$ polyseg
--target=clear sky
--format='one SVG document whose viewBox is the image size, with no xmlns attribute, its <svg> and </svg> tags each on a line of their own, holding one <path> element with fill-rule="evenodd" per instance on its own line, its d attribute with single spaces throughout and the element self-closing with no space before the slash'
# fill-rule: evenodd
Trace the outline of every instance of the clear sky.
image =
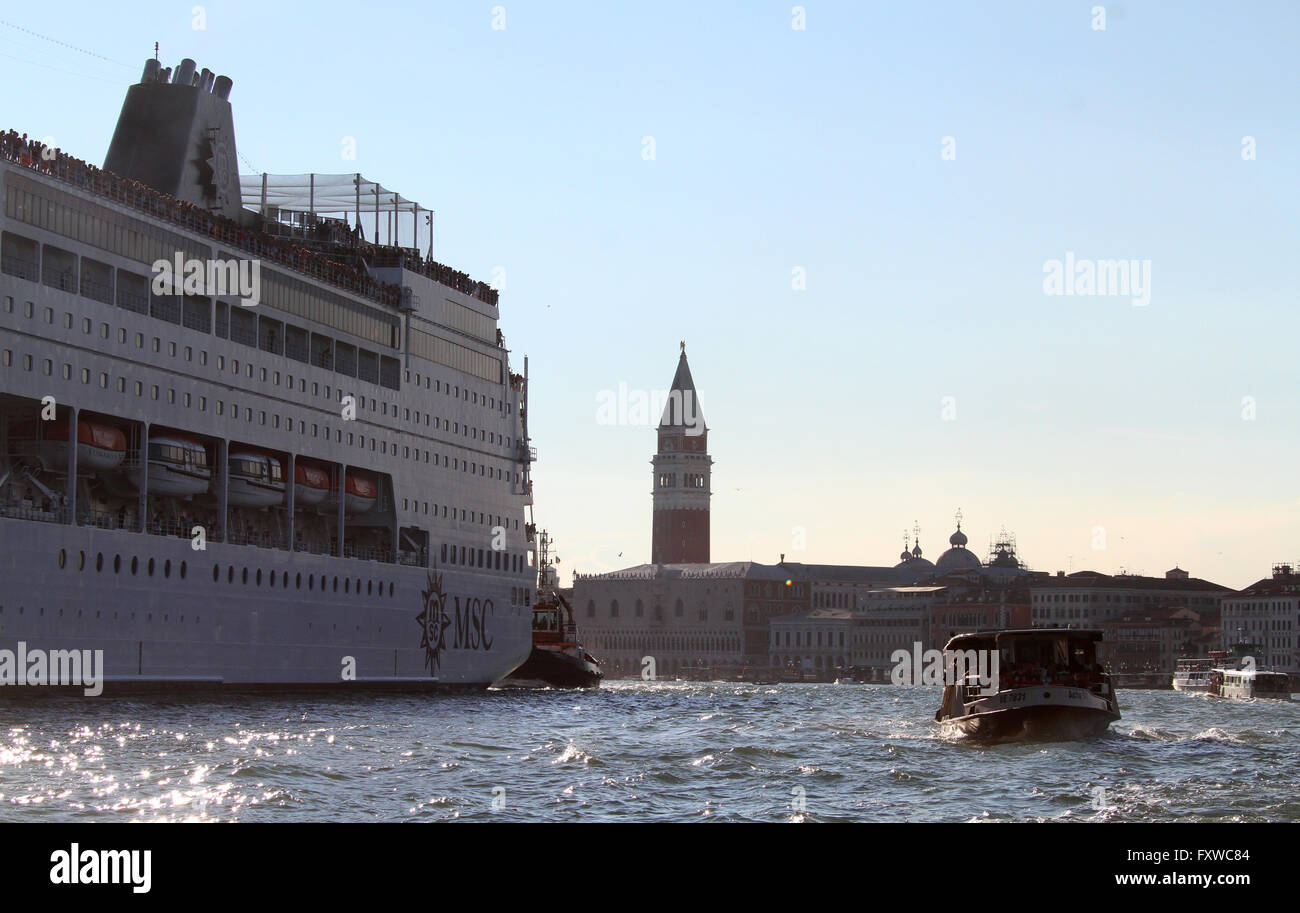
<svg viewBox="0 0 1300 913">
<path fill-rule="evenodd" d="M 1005 526 L 1032 568 L 1160 573 L 1176 564 L 1212 581 L 1241 587 L 1300 554 L 1297 243 L 1300 239 L 1300 6 L 1293 3 L 1106 3 L 1104 31 L 1090 2 L 806 2 L 803 30 L 786 2 L 503 3 L 223 3 L 195 4 L 21 4 L 0 15 L 0 126 L 51 138 L 67 152 L 101 163 L 125 92 L 159 41 L 165 67 L 186 57 L 231 78 L 241 172 L 359 172 L 437 211 L 436 258 L 486 281 L 503 268 L 502 325 L 517 371 L 529 355 L 538 521 L 556 537 L 563 570 L 604 571 L 649 559 L 652 427 L 597 422 L 601 391 L 665 389 L 685 339 L 714 455 L 713 559 L 892 564 L 915 521 L 928 558 L 944 549 L 958 508 L 977 554 Z M 1045 263 L 1076 259 L 1149 261 L 1149 303 L 1135 307 L 1131 295 L 1047 296 Z M 356 139 L 356 161 L 342 159 L 347 137 Z"/>
</svg>

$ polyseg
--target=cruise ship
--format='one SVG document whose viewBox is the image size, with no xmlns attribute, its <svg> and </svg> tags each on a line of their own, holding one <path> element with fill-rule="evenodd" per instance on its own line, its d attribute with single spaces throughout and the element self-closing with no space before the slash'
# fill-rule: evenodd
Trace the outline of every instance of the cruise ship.
<svg viewBox="0 0 1300 913">
<path fill-rule="evenodd" d="M 7 657 L 102 651 L 104 692 L 350 688 L 406 690 L 491 686 L 529 656 L 536 570 L 533 549 L 526 374 L 512 372 L 494 288 L 432 259 L 432 212 L 359 174 L 238 175 L 230 80 L 185 59 L 174 70 L 151 58 L 126 98 L 102 169 L 11 131 L 0 136 L 0 646 Z M 0 694 L 33 693 L 43 678 L 0 679 Z"/>
</svg>

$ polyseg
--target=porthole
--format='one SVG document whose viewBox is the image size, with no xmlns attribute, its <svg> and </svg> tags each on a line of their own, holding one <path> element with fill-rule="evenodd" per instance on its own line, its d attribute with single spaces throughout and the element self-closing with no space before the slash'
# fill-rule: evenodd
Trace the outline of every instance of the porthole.
<svg viewBox="0 0 1300 913">
<path fill-rule="evenodd" d="M 373 591 L 373 580 L 369 580 L 367 583 L 367 594 L 368 596 L 372 595 Z"/>
<path fill-rule="evenodd" d="M 168 558 L 164 563 L 163 570 L 164 578 L 169 578 L 171 571 L 171 562 Z"/>
<path fill-rule="evenodd" d="M 133 576 L 137 575 L 139 563 L 138 556 L 133 556 L 131 562 L 130 571 Z"/>
<path fill-rule="evenodd" d="M 214 582 L 219 582 L 220 573 L 218 564 L 214 564 L 212 574 Z"/>
<path fill-rule="evenodd" d="M 262 583 L 262 570 L 258 569 L 256 573 L 255 580 L 257 586 L 260 586 Z"/>
<path fill-rule="evenodd" d="M 295 589 L 301 589 L 302 576 L 300 572 L 296 574 L 295 583 Z"/>
<path fill-rule="evenodd" d="M 282 576 L 282 588 L 287 589 L 289 582 L 288 572 L 284 572 Z"/>
<path fill-rule="evenodd" d="M 333 579 L 333 593 L 338 591 L 339 580 L 336 575 Z"/>
<path fill-rule="evenodd" d="M 345 594 L 350 593 L 350 585 L 351 581 L 350 578 L 344 578 L 344 590 Z"/>
<path fill-rule="evenodd" d="M 114 555 L 114 563 L 113 567 L 114 573 L 120 573 L 121 565 L 121 555 Z"/>
<path fill-rule="evenodd" d="M 247 585 L 249 576 L 248 569 L 246 566 L 242 569 L 242 573 L 241 580 L 243 585 Z"/>
<path fill-rule="evenodd" d="M 66 550 L 61 549 L 58 555 L 58 565 L 60 569 L 64 569 L 66 567 L 66 563 L 67 557 Z"/>
<path fill-rule="evenodd" d="M 232 585 L 234 577 L 234 569 L 233 565 L 228 566 L 227 575 L 227 583 Z"/>
<path fill-rule="evenodd" d="M 314 590 L 314 576 L 309 574 L 307 580 L 308 578 L 308 583 L 309 591 Z"/>
<path fill-rule="evenodd" d="M 153 558 L 149 558 L 147 566 L 147 573 L 151 578 L 154 574 L 155 566 L 155 561 Z"/>
<path fill-rule="evenodd" d="M 394 595 L 394 583 L 390 581 L 389 586 L 389 595 L 391 599 Z"/>
<path fill-rule="evenodd" d="M 102 553 L 98 553 L 96 559 L 96 568 L 97 572 L 102 572 L 103 568 L 104 558 Z"/>
<path fill-rule="evenodd" d="M 184 580 L 187 575 L 187 562 L 183 560 L 180 565 L 179 574 L 181 579 Z"/>
<path fill-rule="evenodd" d="M 276 571 L 274 569 L 270 572 L 270 576 L 269 585 L 273 588 L 276 584 Z"/>
<path fill-rule="evenodd" d="M 86 562 L 86 554 L 84 551 L 80 551 L 78 561 L 78 571 L 84 571 Z"/>
</svg>

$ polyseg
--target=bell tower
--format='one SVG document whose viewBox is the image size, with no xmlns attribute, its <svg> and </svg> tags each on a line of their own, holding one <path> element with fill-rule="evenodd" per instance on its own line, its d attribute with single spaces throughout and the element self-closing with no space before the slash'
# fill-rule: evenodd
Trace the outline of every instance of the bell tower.
<svg viewBox="0 0 1300 913">
<path fill-rule="evenodd" d="M 683 340 L 679 360 L 657 432 L 658 446 L 653 460 L 653 485 L 652 564 L 705 563 L 710 562 L 710 536 L 711 460 L 707 451 L 707 430 L 687 360 Z"/>
</svg>

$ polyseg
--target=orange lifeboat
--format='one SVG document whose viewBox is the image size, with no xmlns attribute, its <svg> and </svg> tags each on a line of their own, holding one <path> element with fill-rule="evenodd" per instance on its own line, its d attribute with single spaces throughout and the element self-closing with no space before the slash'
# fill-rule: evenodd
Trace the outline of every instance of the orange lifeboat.
<svg viewBox="0 0 1300 913">
<path fill-rule="evenodd" d="M 117 469 L 125 459 L 127 444 L 125 433 L 114 426 L 79 418 L 77 434 L 77 453 L 78 471 Z M 19 452 L 26 452 L 38 458 L 44 467 L 56 470 L 66 470 L 68 465 L 68 422 L 64 420 L 52 420 L 39 423 L 39 441 L 37 423 L 29 422 L 16 425 L 11 431 L 11 436 Z"/>
<path fill-rule="evenodd" d="M 295 506 L 315 506 L 324 502 L 329 496 L 331 484 L 329 470 L 314 463 L 299 460 L 295 463 L 294 482 L 294 494 Z"/>
</svg>

